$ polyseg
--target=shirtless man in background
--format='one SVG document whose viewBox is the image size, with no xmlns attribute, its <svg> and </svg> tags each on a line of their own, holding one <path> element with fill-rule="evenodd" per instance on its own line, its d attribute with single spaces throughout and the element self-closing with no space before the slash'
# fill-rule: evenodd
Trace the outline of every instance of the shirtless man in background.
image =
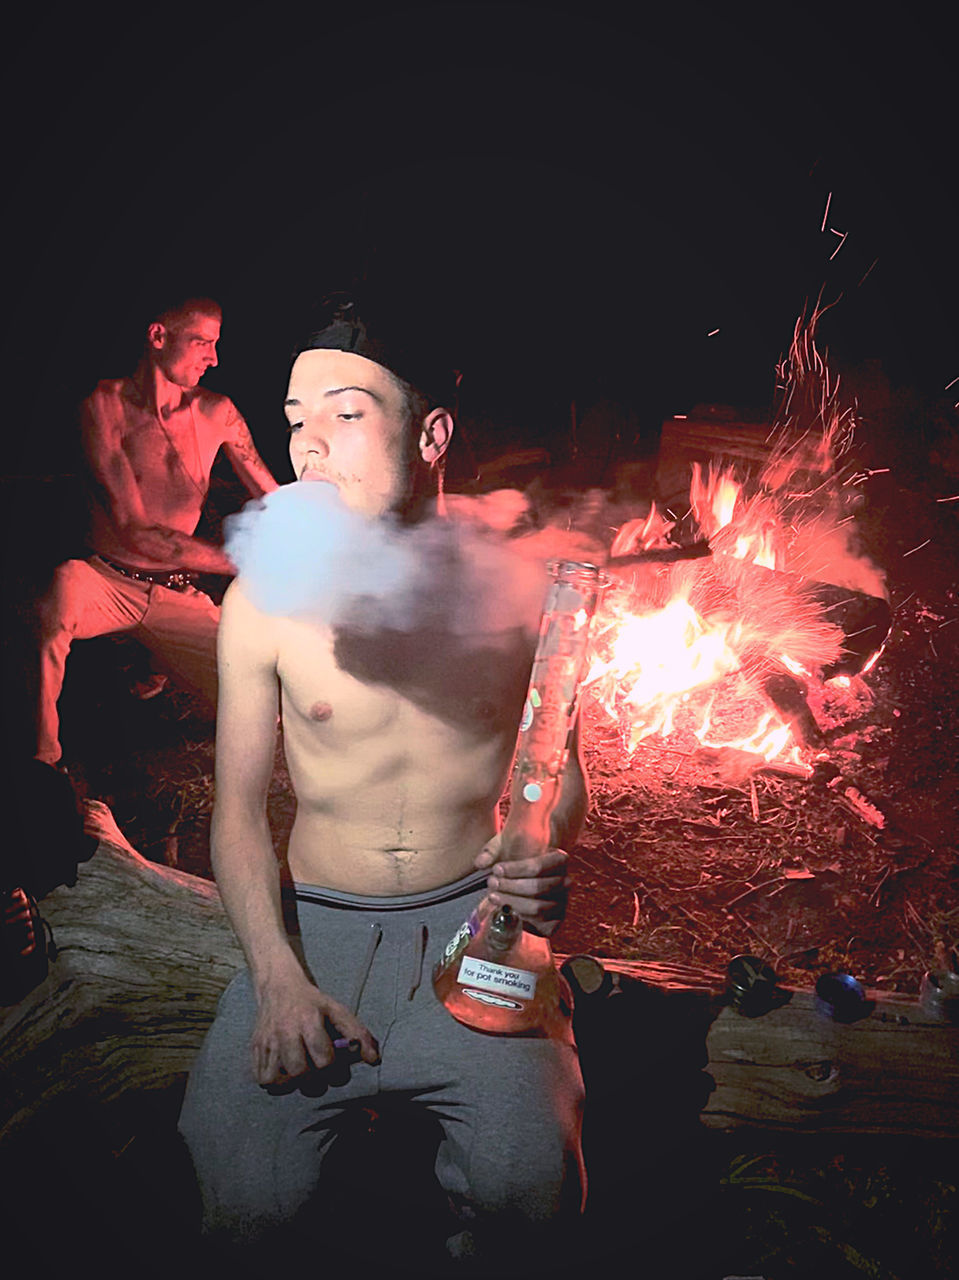
<svg viewBox="0 0 959 1280">
<path fill-rule="evenodd" d="M 200 573 L 233 575 L 233 565 L 220 546 L 194 536 L 206 498 L 215 457 L 222 448 L 247 491 L 256 498 L 276 488 L 276 482 L 256 451 L 247 425 L 230 399 L 198 386 L 203 374 L 216 364 L 222 317 L 219 305 L 208 298 L 190 298 L 161 312 L 148 328 L 143 356 L 133 377 L 101 381 L 81 409 L 82 444 L 87 471 L 90 512 L 89 544 L 95 553 L 89 560 L 70 560 L 58 566 L 39 608 L 40 662 L 35 757 L 52 765 L 61 759 L 57 705 L 72 641 L 117 632 L 131 632 L 161 661 L 215 707 L 217 606 L 194 585 Z"/>
<path fill-rule="evenodd" d="M 512 1245 L 524 1240 L 539 1258 L 558 1221 L 577 1218 L 584 1195 L 580 1142 L 582 1083 L 573 1040 L 499 1037 L 456 1022 L 435 997 L 429 977 L 448 940 L 486 892 L 547 934 L 564 915 L 567 855 L 558 847 L 519 861 L 500 848 L 497 806 L 509 770 L 531 667 L 546 575 L 524 615 L 491 639 L 482 637 L 483 601 L 476 601 L 476 639 L 436 625 L 376 633 L 265 613 L 255 602 L 242 563 L 223 603 L 212 856 L 217 884 L 250 966 L 229 986 L 191 1077 L 181 1121 L 203 1193 L 206 1228 L 239 1242 L 257 1240 L 275 1226 L 313 1220 L 319 1169 L 344 1111 L 390 1094 L 436 1115 L 443 1129 L 434 1172 L 471 1227 L 449 1235 L 448 1254 L 485 1257 L 506 1228 Z M 442 401 L 415 386 L 409 365 L 373 336 L 349 305 L 303 347 L 292 366 L 287 403 L 292 464 L 299 483 L 333 485 L 344 505 L 371 523 L 398 516 L 408 527 L 436 514 L 435 477 L 454 430 Z M 299 923 L 299 955 L 284 926 L 280 872 L 264 805 L 273 767 L 277 712 L 298 809 L 287 852 Z M 586 786 L 577 751 L 572 754 L 552 832 L 556 845 L 573 840 L 586 812 Z M 333 1039 L 354 1042 L 355 1059 L 343 1066 Z"/>
</svg>

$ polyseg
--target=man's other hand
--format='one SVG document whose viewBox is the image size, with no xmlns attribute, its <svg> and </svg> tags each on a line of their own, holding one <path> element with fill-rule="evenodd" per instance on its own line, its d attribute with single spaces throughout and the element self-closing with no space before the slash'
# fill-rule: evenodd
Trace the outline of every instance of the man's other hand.
<svg viewBox="0 0 959 1280">
<path fill-rule="evenodd" d="M 379 1046 L 370 1032 L 347 1007 L 319 990 L 304 974 L 299 978 L 263 988 L 259 994 L 258 1014 L 251 1046 L 252 1068 L 255 1080 L 262 1086 L 281 1084 L 331 1065 L 335 1056 L 334 1037 L 358 1042 L 360 1059 L 373 1066 L 379 1062 Z"/>
<path fill-rule="evenodd" d="M 538 933 L 549 937 L 565 916 L 569 889 L 568 854 L 561 849 L 550 847 L 540 854 L 513 860 L 498 861 L 501 837 L 497 835 L 485 845 L 474 864 L 478 870 L 490 867 L 488 900 L 494 906 L 509 905 Z"/>
</svg>

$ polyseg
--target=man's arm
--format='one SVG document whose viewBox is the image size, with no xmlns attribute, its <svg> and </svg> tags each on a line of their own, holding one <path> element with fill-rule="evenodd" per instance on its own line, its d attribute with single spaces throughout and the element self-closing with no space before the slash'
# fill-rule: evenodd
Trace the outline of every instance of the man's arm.
<svg viewBox="0 0 959 1280">
<path fill-rule="evenodd" d="M 108 514 L 118 536 L 133 555 L 167 564 L 171 567 L 217 574 L 234 574 L 235 567 L 222 549 L 214 544 L 168 527 L 149 522 L 137 478 L 122 445 L 117 425 L 99 416 L 95 408 L 95 396 L 83 403 L 81 411 L 81 434 L 83 450 L 90 477 L 100 503 Z"/>
<path fill-rule="evenodd" d="M 226 434 L 222 443 L 222 447 L 239 479 L 254 498 L 261 497 L 277 488 L 278 484 L 258 453 L 246 422 L 233 406 L 233 411 L 228 420 Z"/>
<path fill-rule="evenodd" d="M 376 1063 L 379 1049 L 371 1034 L 348 1009 L 320 991 L 310 980 L 291 947 L 283 922 L 279 870 L 267 819 L 266 799 L 273 768 L 279 700 L 275 649 L 270 622 L 247 601 L 239 584 L 233 583 L 224 597 L 218 636 L 219 692 L 216 742 L 215 795 L 211 839 L 213 869 L 224 906 L 246 955 L 256 994 L 258 1014 L 251 1047 L 253 1076 L 262 1085 L 272 1084 L 330 1064 L 334 1055 L 328 1023 L 344 1037 L 359 1041 L 364 1061 Z"/>
</svg>

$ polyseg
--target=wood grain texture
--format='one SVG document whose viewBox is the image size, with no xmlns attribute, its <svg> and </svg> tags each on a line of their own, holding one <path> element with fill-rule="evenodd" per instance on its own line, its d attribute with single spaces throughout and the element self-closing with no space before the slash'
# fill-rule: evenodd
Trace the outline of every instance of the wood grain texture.
<svg viewBox="0 0 959 1280">
<path fill-rule="evenodd" d="M 19 1004 L 0 1013 L 0 1058 L 4 1065 L 0 1087 L 0 1138 L 45 1108 L 73 1097 L 78 1104 L 111 1101 L 128 1090 L 165 1088 L 188 1070 L 212 1018 L 221 992 L 244 960 L 213 884 L 188 874 L 151 863 L 137 854 L 102 843 L 90 861 L 80 865 L 75 886 L 59 888 L 43 899 L 40 910 L 52 929 L 58 952 L 46 979 Z"/>
<path fill-rule="evenodd" d="M 811 990 L 787 988 L 788 1002 L 758 1017 L 745 1017 L 725 1002 L 720 975 L 645 962 L 603 959 L 604 967 L 617 977 L 623 993 L 634 983 L 645 983 L 665 993 L 665 999 L 677 1001 L 677 1036 L 681 1038 L 695 1008 L 705 1024 L 705 1069 L 716 1084 L 700 1117 L 707 1128 L 728 1129 L 745 1126 L 802 1133 L 862 1133 L 930 1137 L 959 1137 L 959 1026 L 936 1021 L 924 1013 L 917 1000 L 867 989 L 867 1016 L 848 1024 L 834 1021 Z"/>
</svg>

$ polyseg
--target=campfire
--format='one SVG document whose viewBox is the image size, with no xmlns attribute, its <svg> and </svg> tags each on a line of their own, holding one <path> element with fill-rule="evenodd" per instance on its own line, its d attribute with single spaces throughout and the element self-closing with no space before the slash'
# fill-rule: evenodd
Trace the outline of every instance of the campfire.
<svg viewBox="0 0 959 1280">
<path fill-rule="evenodd" d="M 755 763 L 808 775 L 823 754 L 824 739 L 808 701 L 810 687 L 835 699 L 850 690 L 853 702 L 864 695 L 862 677 L 877 657 L 892 622 L 881 573 L 856 547 L 853 522 L 863 478 L 852 463 L 855 407 L 842 407 L 838 380 L 833 381 L 815 343 L 816 312 L 808 324 L 798 321 L 788 357 L 778 366 L 780 396 L 772 427 L 765 438 L 766 458 L 753 474 L 740 474 L 734 463 L 693 461 L 687 511 L 652 509 L 620 526 L 612 542 L 610 564 L 616 575 L 595 623 L 585 686 L 594 703 L 619 727 L 625 749 L 632 754 L 652 737 L 668 745 L 755 758 Z"/>
</svg>

